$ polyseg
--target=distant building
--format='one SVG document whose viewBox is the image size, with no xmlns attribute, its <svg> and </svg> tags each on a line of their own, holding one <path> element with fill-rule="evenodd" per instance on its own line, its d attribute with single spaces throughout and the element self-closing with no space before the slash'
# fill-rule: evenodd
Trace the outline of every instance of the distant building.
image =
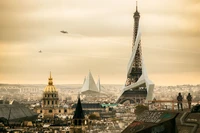
<svg viewBox="0 0 200 133">
<path fill-rule="evenodd" d="M 200 133 L 200 122 L 199 124 L 200 117 L 200 113 L 196 112 L 194 113 L 186 111 L 177 112 L 167 111 L 145 111 L 141 114 L 121 132 L 124 133 L 192 133 Z"/>
<path fill-rule="evenodd" d="M 52 79 L 51 74 L 50 72 L 50 76 L 48 84 L 45 88 L 43 94 L 43 100 L 42 98 L 43 107 L 57 107 L 58 105 L 59 100 L 58 93 L 57 89 L 56 88 L 53 84 L 53 77 Z"/>
<path fill-rule="evenodd" d="M 61 114 L 66 115 L 67 113 L 67 108 L 60 106 L 59 105 L 59 100 L 58 91 L 54 85 L 53 84 L 53 77 L 52 79 L 51 74 L 50 72 L 49 82 L 48 80 L 48 85 L 44 88 L 42 101 L 42 105 L 41 107 L 37 107 L 36 106 L 35 111 L 38 113 L 42 114 L 41 117 L 48 118 L 54 118 L 55 115 Z"/>
<path fill-rule="evenodd" d="M 100 93 L 98 87 L 96 85 L 92 75 L 90 71 L 89 71 L 88 75 L 84 80 L 83 86 L 82 86 L 81 90 L 81 94 L 90 95 L 98 95 Z"/>
<path fill-rule="evenodd" d="M 99 76 L 97 83 L 97 87 L 99 92 L 101 92 L 101 86 L 100 82 L 100 78 Z"/>
<path fill-rule="evenodd" d="M 80 99 L 80 95 L 78 98 L 78 103 L 76 104 L 76 108 L 71 124 L 70 129 L 70 133 L 86 133 L 86 129 L 88 126 L 88 122 L 85 118 L 84 113 L 82 107 L 82 105 Z"/>
<path fill-rule="evenodd" d="M 1 100 L 0 103 L 0 122 L 4 123 L 6 125 L 15 125 L 17 122 L 20 126 L 20 122 L 25 121 L 25 120 L 28 121 L 35 121 L 38 115 L 39 114 L 37 114 L 28 108 L 26 107 L 22 104 L 20 104 L 16 101 L 5 101 Z"/>
<path fill-rule="evenodd" d="M 105 112 L 105 108 L 99 103 L 82 103 L 82 107 L 85 115 L 86 113 L 88 115 L 89 114 L 96 113 Z M 72 109 L 76 110 L 75 109 L 77 106 L 77 104 L 75 104 L 72 106 Z"/>
<path fill-rule="evenodd" d="M 138 116 L 136 120 L 135 120 L 122 131 L 122 133 L 177 133 L 176 120 L 176 116 L 177 118 L 178 113 L 174 112 L 158 111 L 145 111 L 140 115 Z"/>
<path fill-rule="evenodd" d="M 83 96 L 84 101 L 91 102 L 93 102 L 100 99 L 100 97 L 106 97 L 108 96 L 104 93 L 102 93 L 100 81 L 100 78 L 98 79 L 97 84 L 96 84 L 90 71 L 89 71 L 88 75 L 84 80 L 83 86 L 82 87 L 80 91 L 81 96 Z"/>
</svg>

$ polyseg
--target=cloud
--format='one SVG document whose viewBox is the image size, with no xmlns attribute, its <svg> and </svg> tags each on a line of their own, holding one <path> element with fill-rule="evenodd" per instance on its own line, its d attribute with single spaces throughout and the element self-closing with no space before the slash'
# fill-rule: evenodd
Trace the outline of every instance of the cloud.
<svg viewBox="0 0 200 133">
<path fill-rule="evenodd" d="M 54 0 L 45 0 L 41 1 L 29 0 L 30 1 L 22 0 L 17 1 L 1 1 L 0 15 L 1 19 L 0 24 L 0 59 L 5 63 L 0 65 L 1 81 L 11 81 L 18 80 L 21 82 L 29 82 L 28 79 L 33 79 L 37 76 L 41 81 L 46 80 L 46 75 L 50 70 L 54 71 L 55 75 L 59 75 L 57 80 L 64 82 L 63 78 L 68 79 L 68 82 L 77 82 L 82 83 L 82 77 L 87 74 L 88 70 L 92 69 L 95 75 L 100 74 L 104 82 L 109 83 L 125 83 L 126 69 L 131 52 L 133 25 L 133 13 L 135 10 L 135 1 L 129 0 L 124 1 L 108 0 L 75 0 L 71 1 L 59 0 L 55 2 Z M 140 22 L 142 34 L 142 45 L 145 62 L 148 71 L 150 75 L 163 75 L 167 74 L 172 75 L 186 72 L 195 74 L 200 71 L 199 56 L 200 19 L 196 16 L 200 16 L 200 2 L 196 0 L 191 1 L 181 0 L 172 1 L 166 0 L 159 1 L 147 0 L 140 0 L 138 4 L 141 15 Z M 61 34 L 59 30 L 67 30 L 70 34 Z M 152 79 L 156 83 L 163 82 L 156 77 Z M 37 53 L 40 49 L 44 52 L 41 54 Z"/>
</svg>

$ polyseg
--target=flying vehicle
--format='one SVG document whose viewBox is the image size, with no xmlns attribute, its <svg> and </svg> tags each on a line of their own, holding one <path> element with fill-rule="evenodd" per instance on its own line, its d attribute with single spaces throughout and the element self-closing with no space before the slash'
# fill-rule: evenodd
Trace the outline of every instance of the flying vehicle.
<svg viewBox="0 0 200 133">
<path fill-rule="evenodd" d="M 68 32 L 63 30 L 59 32 L 62 32 L 60 33 L 68 34 Z"/>
<path fill-rule="evenodd" d="M 39 52 L 40 53 L 42 53 L 41 49 Z"/>
</svg>

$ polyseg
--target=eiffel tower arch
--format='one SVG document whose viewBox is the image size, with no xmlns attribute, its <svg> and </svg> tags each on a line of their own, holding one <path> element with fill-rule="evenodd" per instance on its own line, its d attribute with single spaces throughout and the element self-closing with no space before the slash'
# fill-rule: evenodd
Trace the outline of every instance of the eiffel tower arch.
<svg viewBox="0 0 200 133">
<path fill-rule="evenodd" d="M 137 2 L 136 5 L 136 11 L 133 16 L 134 20 L 133 39 L 132 50 L 132 54 L 128 64 L 127 71 L 127 78 L 125 84 L 121 93 L 116 102 L 121 104 L 128 100 L 132 103 L 138 102 L 142 102 L 153 99 L 153 92 L 154 86 L 153 82 L 149 80 L 147 74 L 143 60 L 142 54 L 141 41 L 141 36 L 139 24 L 140 14 L 138 11 Z"/>
</svg>

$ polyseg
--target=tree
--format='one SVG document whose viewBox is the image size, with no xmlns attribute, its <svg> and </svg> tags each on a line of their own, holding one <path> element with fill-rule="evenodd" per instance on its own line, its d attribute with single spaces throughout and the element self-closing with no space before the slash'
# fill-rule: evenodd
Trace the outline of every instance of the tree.
<svg viewBox="0 0 200 133">
<path fill-rule="evenodd" d="M 149 107 L 141 104 L 142 105 L 137 105 L 135 109 L 135 111 L 134 111 L 137 116 L 141 114 L 143 111 L 148 110 L 149 110 Z"/>
<path fill-rule="evenodd" d="M 101 118 L 95 114 L 90 114 L 88 118 L 91 120 L 96 120 Z"/>
</svg>

